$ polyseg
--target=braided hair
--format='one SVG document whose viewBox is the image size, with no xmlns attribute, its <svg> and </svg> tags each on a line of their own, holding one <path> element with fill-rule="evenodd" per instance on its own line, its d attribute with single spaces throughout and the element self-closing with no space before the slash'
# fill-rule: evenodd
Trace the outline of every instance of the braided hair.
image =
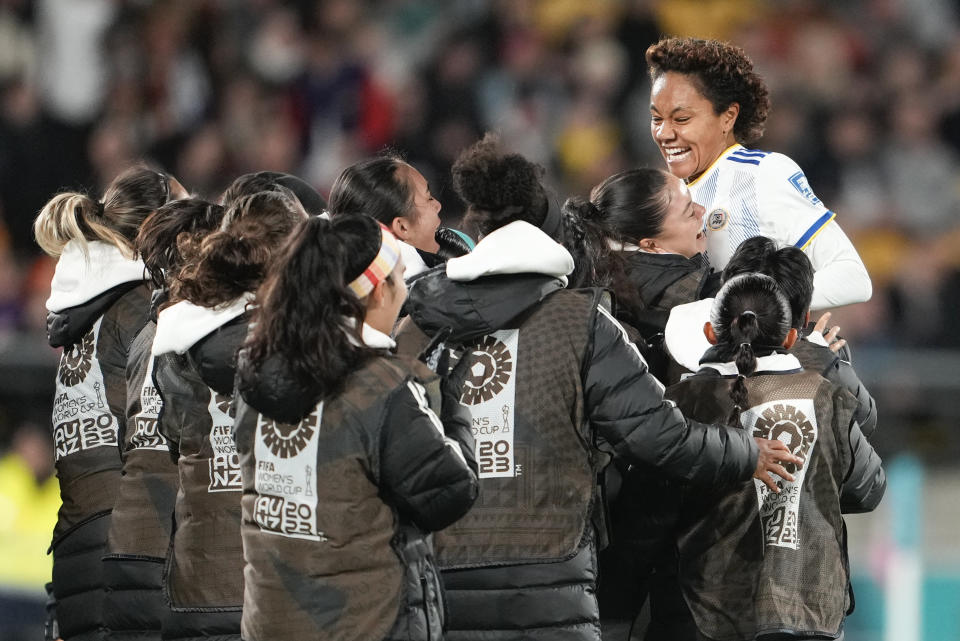
<svg viewBox="0 0 960 641">
<path fill-rule="evenodd" d="M 756 354 L 772 352 L 785 341 L 791 329 L 792 315 L 788 301 L 772 278 L 758 273 L 748 273 L 733 277 L 725 283 L 717 295 L 712 308 L 710 321 L 717 339 L 717 360 L 736 363 L 738 375 L 730 394 L 734 407 L 727 421 L 733 425 L 739 424 L 740 413 L 747 405 L 747 391 L 745 379 L 757 369 Z"/>
</svg>

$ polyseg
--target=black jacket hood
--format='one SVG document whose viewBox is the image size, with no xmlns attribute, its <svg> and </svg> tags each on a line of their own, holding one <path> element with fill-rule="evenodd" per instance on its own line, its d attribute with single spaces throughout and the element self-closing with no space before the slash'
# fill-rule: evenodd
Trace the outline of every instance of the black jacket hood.
<svg viewBox="0 0 960 641">
<path fill-rule="evenodd" d="M 446 328 L 451 330 L 448 340 L 458 342 L 485 335 L 507 326 L 513 320 L 554 292 L 564 288 L 564 281 L 551 275 L 528 273 L 485 276 L 471 281 L 453 281 L 446 276 L 445 267 L 441 265 L 419 275 L 410 281 L 406 310 L 420 329 L 431 336 Z"/>
<path fill-rule="evenodd" d="M 291 367 L 282 356 L 275 354 L 267 359 L 257 368 L 252 367 L 249 362 L 246 349 L 242 349 L 238 354 L 237 361 L 236 391 L 250 407 L 269 418 L 282 423 L 295 424 L 312 411 L 320 399 L 320 394 L 309 385 L 305 385 L 291 373 Z"/>
<path fill-rule="evenodd" d="M 46 320 L 48 343 L 55 348 L 76 344 L 92 327 L 98 318 L 104 314 L 119 298 L 142 283 L 142 281 L 135 281 L 120 284 L 110 289 L 82 304 L 55 312 L 48 312 Z"/>
</svg>

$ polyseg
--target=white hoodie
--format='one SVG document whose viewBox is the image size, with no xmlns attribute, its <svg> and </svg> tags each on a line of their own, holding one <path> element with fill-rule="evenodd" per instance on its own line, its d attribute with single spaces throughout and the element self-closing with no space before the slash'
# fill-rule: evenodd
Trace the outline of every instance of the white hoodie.
<svg viewBox="0 0 960 641">
<path fill-rule="evenodd" d="M 574 269 L 574 260 L 567 250 L 540 229 L 524 221 L 515 221 L 496 230 L 485 236 L 469 254 L 448 260 L 446 264 L 446 274 L 453 281 L 471 281 L 484 276 L 500 274 L 535 273 L 550 275 L 561 279 L 566 286 L 568 276 Z"/>
<path fill-rule="evenodd" d="M 143 263 L 140 259 L 132 260 L 124 256 L 116 246 L 102 241 L 88 241 L 86 253 L 81 244 L 76 241 L 69 241 L 64 247 L 56 266 L 51 285 L 51 293 L 46 302 L 47 311 L 58 312 L 85 303 L 118 285 L 129 282 L 142 281 L 146 279 L 146 271 Z"/>
<path fill-rule="evenodd" d="M 158 315 L 156 333 L 151 353 L 156 356 L 169 352 L 183 354 L 207 335 L 243 314 L 254 297 L 254 293 L 246 293 L 230 303 L 214 308 L 201 307 L 187 301 L 182 301 L 164 309 Z"/>
</svg>

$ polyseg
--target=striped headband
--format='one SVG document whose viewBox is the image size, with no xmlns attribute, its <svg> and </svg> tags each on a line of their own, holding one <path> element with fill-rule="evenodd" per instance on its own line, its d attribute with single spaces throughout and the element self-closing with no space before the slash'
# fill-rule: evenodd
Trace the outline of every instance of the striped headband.
<svg viewBox="0 0 960 641">
<path fill-rule="evenodd" d="M 376 256 L 369 266 L 356 278 L 348 284 L 348 288 L 359 298 L 363 299 L 373 291 L 376 285 L 387 278 L 399 261 L 400 257 L 400 247 L 396 239 L 386 226 L 380 223 L 382 238 L 381 246 Z"/>
</svg>

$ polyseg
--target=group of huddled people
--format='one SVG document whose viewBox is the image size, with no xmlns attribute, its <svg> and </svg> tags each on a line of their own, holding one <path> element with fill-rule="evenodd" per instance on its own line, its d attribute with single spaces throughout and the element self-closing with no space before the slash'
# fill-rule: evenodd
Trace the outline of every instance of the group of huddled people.
<svg viewBox="0 0 960 641">
<path fill-rule="evenodd" d="M 192 196 L 171 174 L 138 165 L 117 176 L 99 199 L 76 193 L 57 194 L 43 209 L 33 227 L 40 247 L 59 258 L 47 306 L 50 344 L 64 349 L 57 375 L 52 427 L 63 503 L 54 534 L 51 636 L 66 639 L 365 639 L 627 639 L 640 607 L 649 599 L 648 639 L 837 639 L 852 603 L 843 514 L 872 510 L 883 496 L 886 476 L 868 438 L 876 426 L 876 407 L 825 322 L 809 326 L 810 309 L 864 300 L 856 252 L 788 157 L 743 148 L 761 131 L 767 107 L 749 103 L 762 87 L 741 51 L 718 42 L 670 39 L 651 46 L 652 128 L 670 171 L 642 168 L 613 175 L 583 198 L 558 199 L 543 183 L 543 170 L 490 134 L 460 154 L 451 182 L 468 209 L 459 230 L 441 226 L 439 206 L 421 173 L 394 154 L 364 160 L 344 169 L 326 198 L 293 175 L 263 172 L 240 176 L 213 202 Z"/>
</svg>

